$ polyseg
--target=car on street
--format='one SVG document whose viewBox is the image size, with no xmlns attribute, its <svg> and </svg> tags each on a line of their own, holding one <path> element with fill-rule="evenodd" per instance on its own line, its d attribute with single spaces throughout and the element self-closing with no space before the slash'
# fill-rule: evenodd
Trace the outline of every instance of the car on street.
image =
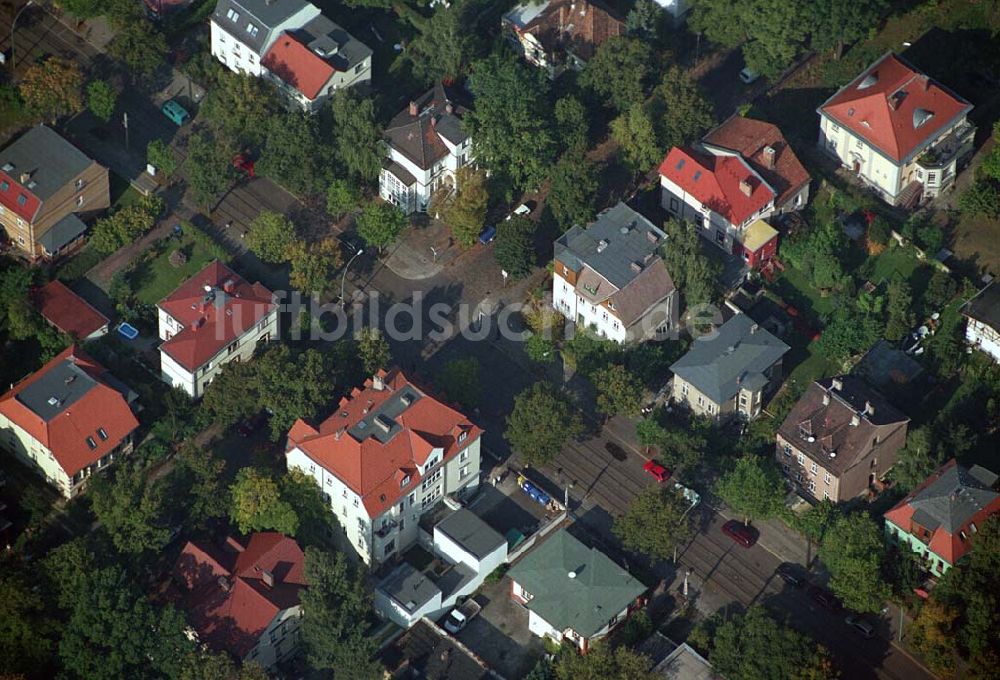
<svg viewBox="0 0 1000 680">
<path fill-rule="evenodd" d="M 721 528 L 722 532 L 731 538 L 740 545 L 746 548 L 752 547 L 756 542 L 759 536 L 759 532 L 754 528 L 745 524 L 738 520 L 733 519 L 726 522 Z"/>
<path fill-rule="evenodd" d="M 809 594 L 811 598 L 823 607 L 834 613 L 840 612 L 843 608 L 839 599 L 829 591 L 819 586 L 812 586 L 809 590 Z"/>
<path fill-rule="evenodd" d="M 605 448 L 610 455 L 616 460 L 621 461 L 627 460 L 627 453 L 622 447 L 615 443 L 611 442 L 605 442 Z"/>
<path fill-rule="evenodd" d="M 855 614 L 849 614 L 845 619 L 845 623 L 853 628 L 866 639 L 871 639 L 875 636 L 874 626 L 869 622 L 860 616 Z"/>
<path fill-rule="evenodd" d="M 670 471 L 662 465 L 652 460 L 650 460 L 644 464 L 643 469 L 661 483 L 665 482 L 670 479 L 671 475 Z"/>
<path fill-rule="evenodd" d="M 483 229 L 479 235 L 479 242 L 484 245 L 487 245 L 495 239 L 497 234 L 497 227 L 490 225 Z"/>
<path fill-rule="evenodd" d="M 461 605 L 450 612 L 445 619 L 444 624 L 444 628 L 451 634 L 456 635 L 463 630 L 467 623 L 478 615 L 481 611 L 482 607 L 475 599 L 468 599 Z"/>
<path fill-rule="evenodd" d="M 800 566 L 793 563 L 785 562 L 778 566 L 775 573 L 788 584 L 798 588 L 803 586 L 806 582 L 806 577 Z"/>
<path fill-rule="evenodd" d="M 161 110 L 164 115 L 178 126 L 182 126 L 190 117 L 188 111 L 175 100 L 171 99 L 166 102 L 162 105 Z"/>
</svg>

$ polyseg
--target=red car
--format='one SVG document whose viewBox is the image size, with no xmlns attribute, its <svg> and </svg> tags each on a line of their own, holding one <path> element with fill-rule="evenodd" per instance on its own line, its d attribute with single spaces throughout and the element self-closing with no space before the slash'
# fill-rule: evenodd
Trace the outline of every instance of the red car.
<svg viewBox="0 0 1000 680">
<path fill-rule="evenodd" d="M 740 545 L 746 548 L 752 547 L 756 542 L 759 535 L 756 529 L 746 525 L 742 522 L 738 520 L 729 520 L 721 528 L 722 532 L 731 538 Z"/>
<path fill-rule="evenodd" d="M 663 483 L 670 479 L 671 475 L 671 472 L 657 462 L 650 460 L 644 464 L 643 469 L 655 478 L 658 482 Z"/>
</svg>

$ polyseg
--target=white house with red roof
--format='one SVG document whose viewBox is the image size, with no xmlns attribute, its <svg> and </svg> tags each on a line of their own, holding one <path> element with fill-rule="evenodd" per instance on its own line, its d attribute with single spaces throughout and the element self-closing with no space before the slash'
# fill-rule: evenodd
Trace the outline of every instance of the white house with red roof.
<svg viewBox="0 0 1000 680">
<path fill-rule="evenodd" d="M 396 369 L 389 372 L 381 371 L 341 400 L 337 411 L 316 427 L 300 419 L 290 429 L 286 450 L 287 469 L 298 468 L 316 480 L 352 544 L 365 563 L 372 565 L 386 561 L 418 540 L 418 520 L 448 494 L 460 496 L 479 485 L 481 430 L 460 412 L 438 400 L 410 382 L 402 372 Z"/>
<path fill-rule="evenodd" d="M 107 334 L 109 327 L 109 319 L 94 308 L 60 281 L 57 278 L 33 292 L 32 299 L 43 318 L 56 329 L 76 340 L 92 340 Z"/>
<path fill-rule="evenodd" d="M 157 304 L 162 379 L 169 384 L 182 389 L 194 398 L 199 398 L 223 365 L 231 361 L 249 360 L 259 346 L 278 337 L 278 308 L 271 291 L 259 283 L 250 284 L 227 266 L 214 260 Z"/>
<path fill-rule="evenodd" d="M 41 475 L 65 497 L 70 498 L 80 493 L 91 475 L 131 452 L 133 447 L 133 434 L 138 425 L 131 405 L 138 396 L 79 348 L 71 346 L 34 373 L 15 385 L 0 398 L 0 447 L 10 452 Z"/>
<path fill-rule="evenodd" d="M 917 205 L 921 200 L 934 197 L 953 184 L 959 168 L 972 154 L 975 128 L 967 119 L 973 105 L 890 52 L 884 55 L 850 83 L 842 88 L 817 109 L 820 116 L 819 146 L 827 153 L 835 157 L 890 204 L 909 208 Z"/>
<path fill-rule="evenodd" d="M 172 581 L 179 590 L 179 606 L 185 610 L 197 640 L 215 652 L 231 654 L 242 662 L 255 661 L 266 669 L 294 655 L 298 647 L 301 621 L 300 592 L 306 586 L 303 551 L 293 539 L 276 532 L 260 532 L 247 538 L 230 536 L 222 544 L 188 541 L 177 560 L 172 573 Z"/>
</svg>

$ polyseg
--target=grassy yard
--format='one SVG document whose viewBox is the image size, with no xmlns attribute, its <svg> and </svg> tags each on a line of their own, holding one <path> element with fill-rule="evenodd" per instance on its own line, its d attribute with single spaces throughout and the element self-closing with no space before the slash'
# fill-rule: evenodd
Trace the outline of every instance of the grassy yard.
<svg viewBox="0 0 1000 680">
<path fill-rule="evenodd" d="M 204 239 L 193 234 L 193 227 L 188 226 L 180 240 L 170 240 L 157 256 L 139 263 L 129 277 L 137 300 L 142 303 L 154 305 L 170 293 L 182 282 L 200 270 L 209 262 L 219 256 Z M 169 260 L 170 254 L 177 249 L 187 255 L 187 262 L 179 267 L 174 267 Z"/>
<path fill-rule="evenodd" d="M 832 312 L 834 308 L 834 298 L 825 296 L 811 285 L 804 274 L 788 266 L 772 287 L 783 300 L 793 306 L 808 317 L 815 318 Z"/>
<path fill-rule="evenodd" d="M 133 205 L 141 198 L 141 194 L 133 188 L 128 180 L 115 173 L 111 172 L 109 176 L 111 207 L 110 212 Z"/>
</svg>

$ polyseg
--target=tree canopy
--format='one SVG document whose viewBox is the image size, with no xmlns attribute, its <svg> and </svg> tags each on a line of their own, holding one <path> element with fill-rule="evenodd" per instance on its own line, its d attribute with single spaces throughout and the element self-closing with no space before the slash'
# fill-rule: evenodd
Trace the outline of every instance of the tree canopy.
<svg viewBox="0 0 1000 680">
<path fill-rule="evenodd" d="M 622 645 L 613 648 L 603 640 L 591 645 L 586 655 L 582 655 L 570 648 L 562 649 L 556 658 L 553 670 L 555 680 L 656 680 L 659 676 L 651 671 L 649 658 Z"/>
<path fill-rule="evenodd" d="M 115 34 L 107 48 L 109 54 L 122 62 L 127 67 L 127 71 L 137 78 L 137 82 L 145 82 L 164 64 L 168 48 L 165 36 L 154 27 L 150 20 L 143 16 L 138 16 L 133 20 L 126 22 Z"/>
<path fill-rule="evenodd" d="M 889 593 L 888 588 L 882 577 L 882 563 L 884 552 L 883 531 L 866 513 L 853 513 L 837 517 L 826 532 L 820 545 L 819 556 L 831 574 L 830 588 L 842 601 L 846 607 L 855 611 L 876 613 L 881 610 Z"/>
<path fill-rule="evenodd" d="M 485 171 L 468 166 L 464 166 L 455 172 L 455 187 L 445 186 L 438 190 L 438 197 L 434 204 L 434 212 L 440 212 L 441 218 L 448 226 L 459 245 L 464 248 L 470 248 L 475 244 L 485 224 L 489 197 Z"/>
<path fill-rule="evenodd" d="M 609 417 L 617 415 L 623 415 L 631 417 L 638 415 L 642 404 L 643 386 L 640 380 L 624 366 L 617 363 L 594 372 L 592 380 L 597 391 L 597 406 L 601 413 Z"/>
<path fill-rule="evenodd" d="M 467 19 L 469 4 L 464 0 L 457 0 L 446 6 L 438 6 L 428 18 L 413 19 L 420 15 L 413 11 L 405 15 L 415 24 L 418 34 L 408 43 L 405 55 L 412 61 L 414 74 L 427 84 L 454 81 L 464 74 L 474 49 L 474 38 Z"/>
<path fill-rule="evenodd" d="M 84 106 L 83 89 L 84 75 L 76 62 L 58 57 L 49 57 L 43 61 L 33 64 L 23 72 L 18 86 L 20 94 L 26 106 L 30 111 L 47 120 L 54 121 L 63 116 L 80 112 Z"/>
<path fill-rule="evenodd" d="M 123 464 L 116 468 L 113 480 L 104 475 L 92 477 L 88 491 L 94 513 L 118 550 L 123 553 L 157 552 L 166 544 L 170 536 L 170 530 L 166 521 L 166 500 L 162 484 L 150 480 L 138 466 Z"/>
<path fill-rule="evenodd" d="M 614 36 L 601 43 L 593 57 L 589 59 L 579 78 L 580 85 L 595 94 L 598 100 L 609 102 L 617 112 L 624 113 L 634 106 L 640 104 L 645 100 L 647 85 L 651 75 L 651 66 L 654 62 L 652 51 L 646 40 L 625 36 Z"/>
<path fill-rule="evenodd" d="M 651 104 L 657 141 L 662 150 L 691 143 L 698 139 L 716 123 L 712 106 L 695 81 L 687 72 L 677 66 L 670 66 L 664 74 L 661 81 L 655 89 Z"/>
<path fill-rule="evenodd" d="M 753 518 L 764 519 L 772 516 L 780 510 L 784 496 L 784 483 L 770 460 L 766 461 L 753 456 L 743 456 L 736 463 L 734 468 L 723 475 L 716 483 L 715 491 L 731 508 L 744 517 L 748 524 Z"/>
<path fill-rule="evenodd" d="M 331 102 L 333 121 L 335 126 L 334 151 L 337 159 L 349 175 L 367 183 L 376 182 L 380 173 L 383 154 L 382 130 L 378 124 L 373 100 L 369 98 L 361 98 L 349 89 L 339 89 L 335 94 Z"/>
<path fill-rule="evenodd" d="M 457 403 L 465 409 L 473 409 L 479 404 L 481 387 L 479 362 L 473 355 L 454 359 L 445 364 L 438 375 L 437 382 L 438 386 L 448 399 Z"/>
<path fill-rule="evenodd" d="M 514 279 L 522 278 L 530 272 L 535 260 L 534 238 L 535 232 L 535 224 L 528 218 L 521 216 L 515 216 L 508 220 L 502 221 L 497 226 L 497 235 L 494 245 L 494 257 L 498 265 Z"/>
<path fill-rule="evenodd" d="M 579 415 L 568 402 L 567 398 L 546 382 L 537 382 L 522 392 L 515 398 L 513 407 L 506 420 L 505 438 L 513 449 L 529 465 L 541 465 L 554 457 L 568 440 L 580 436 L 583 431 L 583 424 Z"/>
<path fill-rule="evenodd" d="M 87 84 L 86 92 L 88 109 L 93 113 L 96 118 L 106 123 L 111 119 L 114 113 L 117 101 L 117 93 L 113 87 L 108 81 L 102 80 L 94 80 Z"/>
<path fill-rule="evenodd" d="M 369 245 L 381 249 L 394 243 L 407 225 L 408 221 L 406 215 L 392 204 L 375 201 L 368 204 L 357 218 L 357 232 L 365 241 Z"/>
<path fill-rule="evenodd" d="M 662 158 L 662 153 L 657 140 L 653 122 L 647 107 L 641 103 L 635 103 L 611 122 L 611 136 L 619 146 L 622 161 L 635 173 L 643 173 L 656 165 Z"/>
<path fill-rule="evenodd" d="M 560 227 L 564 230 L 576 225 L 586 225 L 595 218 L 594 199 L 598 189 L 598 173 L 596 164 L 581 152 L 567 152 L 554 166 L 550 175 L 550 190 L 548 195 L 547 204 Z"/>
<path fill-rule="evenodd" d="M 671 487 L 652 486 L 647 488 L 632 500 L 626 513 L 614 521 L 613 532 L 620 538 L 627 549 L 643 554 L 654 560 L 664 560 L 671 557 L 674 550 L 691 536 L 691 518 L 688 512 L 690 503 L 683 495 Z M 651 531 L 650 527 L 656 527 L 655 531 Z"/>
<path fill-rule="evenodd" d="M 239 470 L 230 491 L 232 498 L 230 517 L 241 533 L 248 534 L 258 531 L 275 531 L 291 536 L 297 535 L 299 525 L 299 519 L 290 503 L 282 499 L 279 484 L 268 475 L 252 467 L 244 467 Z"/>
<path fill-rule="evenodd" d="M 359 330 L 356 340 L 359 354 L 365 374 L 370 376 L 380 369 L 387 368 L 391 358 L 390 346 L 379 329 L 366 327 Z"/>
<path fill-rule="evenodd" d="M 706 257 L 696 226 L 689 222 L 673 220 L 666 221 L 665 230 L 668 238 L 664 256 L 665 265 L 677 288 L 682 292 L 688 308 L 713 302 L 717 300 L 719 293 L 717 281 L 720 273 L 719 265 Z"/>
<path fill-rule="evenodd" d="M 261 260 L 271 263 L 284 262 L 287 258 L 288 251 L 296 239 L 296 227 L 289 218 L 280 213 L 268 210 L 263 210 L 253 220 L 246 238 L 247 245 Z"/>
</svg>

